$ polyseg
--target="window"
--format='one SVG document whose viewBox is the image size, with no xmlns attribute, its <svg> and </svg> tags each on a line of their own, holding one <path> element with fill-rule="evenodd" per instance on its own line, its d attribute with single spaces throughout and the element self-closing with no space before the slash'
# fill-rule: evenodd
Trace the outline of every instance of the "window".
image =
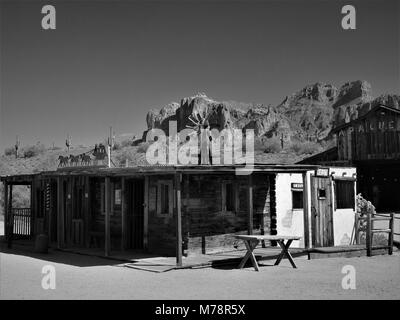
<svg viewBox="0 0 400 320">
<path fill-rule="evenodd" d="M 326 190 L 321 188 L 322 189 L 318 189 L 318 199 L 326 199 Z"/>
<path fill-rule="evenodd" d="M 232 183 L 228 183 L 227 185 L 226 183 L 226 210 L 229 211 L 234 211 L 234 190 L 233 185 Z"/>
<path fill-rule="evenodd" d="M 222 187 L 222 211 L 235 212 L 237 211 L 237 207 L 238 207 L 237 203 L 237 199 L 236 184 L 232 182 L 223 182 Z"/>
<path fill-rule="evenodd" d="M 292 209 L 303 209 L 303 191 L 297 190 L 292 190 Z"/>
<path fill-rule="evenodd" d="M 171 216 L 173 213 L 173 185 L 172 180 L 166 180 L 162 181 L 159 181 L 157 187 L 157 215 L 165 217 L 166 216 Z"/>
<path fill-rule="evenodd" d="M 169 186 L 166 184 L 161 184 L 161 205 L 161 212 L 164 213 L 168 213 L 169 205 Z"/>
<path fill-rule="evenodd" d="M 111 182 L 111 195 L 112 211 L 117 211 L 121 210 L 122 202 L 122 196 L 121 183 L 117 181 L 113 182 Z"/>
<path fill-rule="evenodd" d="M 355 204 L 355 200 L 354 181 L 340 180 L 336 180 L 335 183 L 335 204 L 337 209 L 353 208 L 354 209 Z"/>
<path fill-rule="evenodd" d="M 115 189 L 114 196 L 114 205 L 117 206 L 121 206 L 122 202 L 121 195 L 121 189 Z"/>
</svg>

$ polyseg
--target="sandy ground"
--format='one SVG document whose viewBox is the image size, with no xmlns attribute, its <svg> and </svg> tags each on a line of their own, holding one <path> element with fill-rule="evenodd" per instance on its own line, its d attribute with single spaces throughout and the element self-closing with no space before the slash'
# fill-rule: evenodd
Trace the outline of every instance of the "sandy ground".
<svg viewBox="0 0 400 320">
<path fill-rule="evenodd" d="M 155 273 L 123 267 L 110 260 L 55 251 L 47 255 L 36 255 L 24 252 L 17 254 L 0 252 L 0 299 L 7 299 L 400 299 L 400 255 L 398 251 L 394 255 L 354 258 L 335 258 L 312 260 L 296 258 L 298 269 L 292 269 L 287 261 L 276 267 L 269 261 L 257 272 L 250 268 L 239 270 L 233 268 L 219 269 L 212 268 L 188 270 L 176 270 L 163 273 Z M 356 271 L 356 290 L 346 290 L 342 289 L 342 268 L 346 265 L 353 265 Z M 56 269 L 56 290 L 44 290 L 41 285 L 43 275 L 42 267 L 50 264 Z"/>
</svg>

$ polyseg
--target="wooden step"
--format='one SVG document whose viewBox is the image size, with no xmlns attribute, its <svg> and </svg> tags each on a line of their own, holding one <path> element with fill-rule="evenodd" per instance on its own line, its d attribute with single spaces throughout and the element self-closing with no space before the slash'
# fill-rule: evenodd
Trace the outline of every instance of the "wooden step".
<svg viewBox="0 0 400 320">
<path fill-rule="evenodd" d="M 367 256 L 367 250 L 365 245 L 353 245 L 351 246 L 325 247 L 315 248 L 310 248 L 308 251 L 308 258 L 311 259 L 331 258 L 340 257 L 349 258 L 356 257 L 360 257 Z M 376 245 L 371 248 L 371 251 L 373 251 L 373 255 L 383 255 L 388 253 L 389 246 Z"/>
<path fill-rule="evenodd" d="M 392 230 L 390 229 L 374 229 L 370 231 L 373 233 L 381 233 L 379 232 L 384 233 L 391 233 Z"/>
<path fill-rule="evenodd" d="M 376 218 L 371 218 L 371 221 L 390 221 L 391 219 L 391 217 L 380 217 Z"/>
</svg>

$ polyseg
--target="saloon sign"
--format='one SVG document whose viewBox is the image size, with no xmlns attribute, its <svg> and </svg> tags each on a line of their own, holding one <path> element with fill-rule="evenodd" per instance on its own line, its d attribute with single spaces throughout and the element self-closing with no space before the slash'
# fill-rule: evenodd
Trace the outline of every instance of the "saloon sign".
<svg viewBox="0 0 400 320">
<path fill-rule="evenodd" d="M 394 118 L 382 119 L 373 119 L 375 118 L 368 119 L 363 122 L 358 123 L 354 124 L 353 129 L 354 130 L 355 130 L 359 133 L 369 132 L 380 131 L 400 131 L 400 117 L 399 117 L 395 119 Z"/>
</svg>

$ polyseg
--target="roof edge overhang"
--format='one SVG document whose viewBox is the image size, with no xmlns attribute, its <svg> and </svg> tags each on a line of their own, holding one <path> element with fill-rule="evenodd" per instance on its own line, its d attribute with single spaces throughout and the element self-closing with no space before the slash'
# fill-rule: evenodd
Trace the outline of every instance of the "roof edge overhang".
<svg viewBox="0 0 400 320">
<path fill-rule="evenodd" d="M 45 171 L 32 174 L 12 175 L 8 175 L 0 177 L 0 181 L 5 181 L 13 183 L 22 182 L 31 182 L 37 177 L 46 178 L 64 176 L 91 176 L 95 177 L 118 176 L 133 176 L 154 175 L 175 174 L 179 173 L 184 174 L 203 174 L 234 173 L 237 175 L 247 175 L 254 172 L 275 173 L 303 173 L 321 167 L 320 165 L 292 164 L 293 165 L 275 164 L 256 164 L 247 166 L 241 165 L 200 165 L 188 166 L 184 165 L 168 166 L 145 166 L 113 168 L 71 168 L 71 170 L 65 170 Z"/>
</svg>

